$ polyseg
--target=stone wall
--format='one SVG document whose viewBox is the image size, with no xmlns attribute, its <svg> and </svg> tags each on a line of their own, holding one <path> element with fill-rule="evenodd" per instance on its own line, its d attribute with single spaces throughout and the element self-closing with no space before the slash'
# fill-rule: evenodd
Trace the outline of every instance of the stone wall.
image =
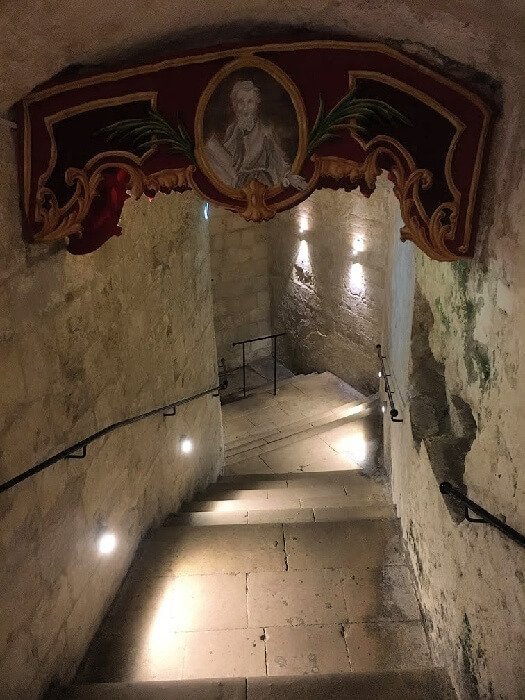
<svg viewBox="0 0 525 700">
<path fill-rule="evenodd" d="M 202 216 L 202 205 L 191 195 L 158 195 L 151 204 L 146 199 L 126 204 L 123 213 L 123 235 L 89 256 L 72 257 L 60 246 L 27 248 L 21 241 L 13 144 L 9 133 L 2 132 L 0 176 L 0 481 L 7 479 L 108 424 L 214 385 L 217 378 L 206 226 Z M 128 566 L 141 535 L 192 492 L 196 485 L 214 478 L 221 464 L 222 436 L 218 399 L 209 396 L 183 407 L 174 418 L 154 417 L 117 431 L 89 446 L 86 459 L 63 461 L 0 496 L 0 696 L 6 700 L 32 700 L 51 682 L 70 678 Z M 97 553 L 96 536 L 103 525 L 117 535 L 116 551 L 105 558 Z M 191 455 L 181 455 L 179 443 L 183 434 L 193 437 L 195 448 Z"/>
<path fill-rule="evenodd" d="M 399 207 L 386 177 L 379 179 L 376 190 L 368 200 L 358 192 L 323 190 L 314 192 L 309 199 L 294 210 L 280 214 L 268 225 L 271 232 L 271 284 L 273 325 L 288 332 L 282 343 L 288 365 L 298 372 L 330 371 L 366 394 L 377 390 L 377 359 L 375 347 L 381 336 L 383 305 L 385 293 L 384 281 L 385 267 L 391 232 Z"/>
<path fill-rule="evenodd" d="M 392 470 L 393 492 L 416 575 L 418 589 L 436 662 L 449 670 L 461 700 L 525 698 L 525 551 L 487 525 L 467 523 L 462 512 L 440 494 L 438 484 L 445 477 L 459 485 L 471 498 L 521 532 L 525 534 L 525 436 L 525 384 L 522 365 L 525 336 L 524 244 L 525 240 L 525 181 L 523 173 L 523 131 L 525 124 L 522 87 L 517 72 L 506 79 L 503 112 L 496 125 L 483 195 L 479 250 L 474 260 L 449 264 L 432 262 L 420 253 L 403 260 L 396 249 L 392 251 L 391 305 L 403 301 L 402 311 L 390 308 L 383 337 L 403 410 L 404 423 L 395 425 L 385 420 L 386 450 Z M 412 324 L 412 303 L 405 303 L 414 294 L 414 315 Z"/>
<path fill-rule="evenodd" d="M 218 359 L 224 358 L 228 368 L 238 367 L 242 362 L 242 351 L 240 347 L 232 348 L 233 342 L 249 338 L 265 336 L 272 332 L 272 324 L 270 316 L 270 295 L 268 275 L 268 233 L 266 224 L 250 224 L 231 212 L 209 206 L 209 221 L 214 317 Z M 246 346 L 246 360 L 268 356 L 271 351 L 269 341 L 260 341 Z"/>
<path fill-rule="evenodd" d="M 393 228 L 390 234 L 387 256 L 388 263 L 386 268 L 384 309 L 382 343 L 382 352 L 387 356 L 386 363 L 390 381 L 395 394 L 395 405 L 401 416 L 405 416 L 408 406 L 409 390 L 409 371 L 411 344 L 411 335 L 415 286 L 415 271 L 416 247 L 400 240 L 399 230 L 402 225 L 401 211 L 398 209 Z M 391 441 L 399 436 L 398 424 L 391 423 L 389 417 L 384 421 L 383 432 L 385 465 L 392 478 L 396 478 L 396 473 L 392 473 L 392 452 Z M 385 402 L 387 398 L 383 392 L 382 398 Z M 390 410 L 390 405 L 386 404 L 384 408 Z"/>
</svg>

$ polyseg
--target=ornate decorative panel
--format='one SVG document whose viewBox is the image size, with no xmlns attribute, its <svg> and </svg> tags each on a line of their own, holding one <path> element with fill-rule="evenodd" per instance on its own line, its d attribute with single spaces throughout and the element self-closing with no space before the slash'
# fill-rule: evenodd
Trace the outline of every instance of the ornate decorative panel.
<svg viewBox="0 0 525 700">
<path fill-rule="evenodd" d="M 323 41 L 296 43 L 262 44 L 174 56 L 149 64 L 81 75 L 75 79 L 55 81 L 31 93 L 19 106 L 21 179 L 27 236 L 33 241 L 45 243 L 67 238 L 71 253 L 90 253 L 119 231 L 120 212 L 126 197 L 192 189 L 205 201 L 231 210 L 248 221 L 264 221 L 306 199 L 315 188 L 359 188 L 365 196 L 373 192 L 377 176 L 385 169 L 393 183 L 403 216 L 402 238 L 409 239 L 436 261 L 472 256 L 475 244 L 478 186 L 490 120 L 490 110 L 476 94 L 381 44 Z"/>
</svg>

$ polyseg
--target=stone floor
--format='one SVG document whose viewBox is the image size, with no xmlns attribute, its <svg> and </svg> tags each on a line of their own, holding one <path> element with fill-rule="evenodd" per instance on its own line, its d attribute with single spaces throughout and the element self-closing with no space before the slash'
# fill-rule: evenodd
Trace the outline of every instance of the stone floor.
<svg viewBox="0 0 525 700">
<path fill-rule="evenodd" d="M 394 509 L 381 468 L 377 406 L 328 373 L 286 379 L 275 398 L 265 386 L 248 399 L 223 406 L 226 447 L 225 476 L 143 541 L 120 591 L 92 643 L 74 685 L 63 697 L 79 698 L 264 699 L 414 698 L 453 698 L 443 673 L 433 668 Z"/>
<path fill-rule="evenodd" d="M 273 357 L 269 356 L 249 361 L 246 366 L 245 371 L 245 376 L 243 377 L 242 367 L 238 367 L 219 372 L 221 380 L 227 379 L 228 384 L 226 388 L 222 389 L 220 392 L 222 404 L 244 397 L 244 380 L 246 383 L 246 390 L 248 395 L 264 388 L 273 381 L 273 375 L 274 369 Z M 279 383 L 294 376 L 292 372 L 280 362 L 276 363 L 276 376 Z"/>
</svg>

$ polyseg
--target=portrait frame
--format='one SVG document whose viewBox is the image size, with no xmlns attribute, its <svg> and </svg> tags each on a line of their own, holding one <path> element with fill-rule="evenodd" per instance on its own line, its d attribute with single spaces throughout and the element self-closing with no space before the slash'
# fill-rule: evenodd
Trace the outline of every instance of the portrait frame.
<svg viewBox="0 0 525 700">
<path fill-rule="evenodd" d="M 234 188 L 220 178 L 215 172 L 208 160 L 205 148 L 205 121 L 206 111 L 211 99 L 224 81 L 237 71 L 251 68 L 261 70 L 270 76 L 284 91 L 289 97 L 294 110 L 297 128 L 297 147 L 294 159 L 291 164 L 290 173 L 299 174 L 306 157 L 308 134 L 308 125 L 305 106 L 300 92 L 295 84 L 284 71 L 272 62 L 254 55 L 246 55 L 232 61 L 219 70 L 208 83 L 200 96 L 196 111 L 194 124 L 195 144 L 195 155 L 197 164 L 201 170 L 218 191 L 236 200 L 246 200 L 246 194 L 243 188 Z M 285 190 L 280 184 L 267 186 L 266 199 L 270 199 Z"/>
</svg>

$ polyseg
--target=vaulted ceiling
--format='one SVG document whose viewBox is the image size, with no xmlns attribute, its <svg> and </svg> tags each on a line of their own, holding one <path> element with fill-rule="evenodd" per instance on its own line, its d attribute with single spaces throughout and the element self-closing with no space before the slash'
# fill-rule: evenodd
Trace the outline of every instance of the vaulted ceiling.
<svg viewBox="0 0 525 700">
<path fill-rule="evenodd" d="M 281 34 L 291 27 L 298 32 L 311 32 L 318 35 L 336 31 L 339 36 L 405 42 L 402 49 L 410 53 L 412 44 L 421 44 L 417 51 L 439 67 L 439 61 L 432 51 L 484 71 L 497 78 L 505 76 L 510 66 L 519 64 L 522 50 L 525 6 L 522 0 L 464 0 L 460 3 L 448 0 L 278 0 L 217 0 L 193 3 L 168 0 L 89 0 L 0 0 L 0 111 L 6 110 L 36 86 L 70 66 L 117 61 L 161 49 L 168 44 L 179 46 L 212 45 L 241 38 Z"/>
</svg>

